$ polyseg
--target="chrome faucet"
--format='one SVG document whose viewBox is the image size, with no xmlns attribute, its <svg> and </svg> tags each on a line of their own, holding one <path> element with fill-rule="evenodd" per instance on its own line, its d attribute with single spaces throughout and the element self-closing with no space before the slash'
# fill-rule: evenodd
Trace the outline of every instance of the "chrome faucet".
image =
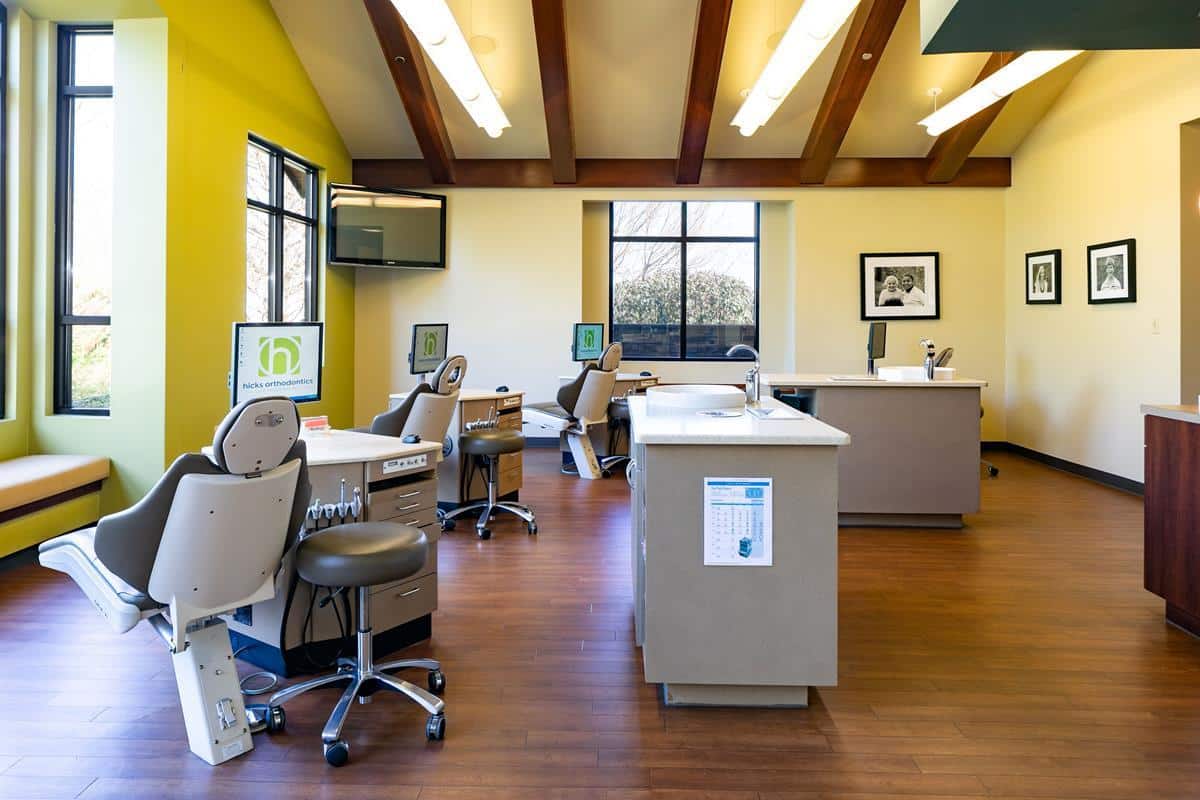
<svg viewBox="0 0 1200 800">
<path fill-rule="evenodd" d="M 926 350 L 926 357 L 924 363 L 924 367 L 926 375 L 926 380 L 933 381 L 935 377 L 936 355 L 936 346 L 932 340 L 923 338 L 920 343 Z"/>
<path fill-rule="evenodd" d="M 760 356 L 756 349 L 746 344 L 736 344 L 727 351 L 726 357 L 731 357 L 741 350 L 748 351 L 754 358 L 754 365 L 746 372 L 745 381 L 746 400 L 749 407 L 758 407 L 760 400 L 759 376 L 760 372 Z"/>
</svg>

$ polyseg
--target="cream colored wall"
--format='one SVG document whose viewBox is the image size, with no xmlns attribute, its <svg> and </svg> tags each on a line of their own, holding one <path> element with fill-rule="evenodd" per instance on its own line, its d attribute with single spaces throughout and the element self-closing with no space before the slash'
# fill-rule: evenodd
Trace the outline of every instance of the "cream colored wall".
<svg viewBox="0 0 1200 800">
<path fill-rule="evenodd" d="M 955 365 L 965 374 L 988 380 L 984 437 L 1004 439 L 1004 308 L 999 287 L 1003 278 L 1004 190 L 935 189 L 913 190 L 816 190 L 737 192 L 608 192 L 573 190 L 449 190 L 448 269 L 443 272 L 360 271 L 356 288 L 356 421 L 362 425 L 383 407 L 387 393 L 412 386 L 404 361 L 413 322 L 450 322 L 450 350 L 465 353 L 470 361 L 467 385 L 492 387 L 501 382 L 527 391 L 530 401 L 551 400 L 559 376 L 578 370 L 570 361 L 570 324 L 582 319 L 607 322 L 608 240 L 607 203 L 613 199 L 755 199 L 763 202 L 760 266 L 760 333 L 765 369 L 861 373 L 865 367 L 866 324 L 859 320 L 858 254 L 875 250 L 939 250 L 942 254 L 942 321 L 894 323 L 890 328 L 890 363 L 919 363 L 918 339 L 924 335 L 956 348 Z M 624 370 L 653 369 L 672 381 L 742 381 L 745 364 L 625 362 Z M 498 327 L 498 319 L 512 320 L 507 328 Z"/>
<path fill-rule="evenodd" d="M 1180 126 L 1200 114 L 1200 52 L 1193 51 L 1095 53 L 1014 157 L 1013 186 L 1007 193 L 1005 294 L 1008 304 L 1006 359 L 1009 441 L 1049 454 L 1138 481 L 1143 477 L 1141 402 L 1176 402 L 1180 395 Z M 1086 245 L 1130 237 L 1137 239 L 1137 304 L 1087 305 Z M 1023 253 L 1053 248 L 1063 249 L 1062 306 L 1025 306 Z"/>
</svg>

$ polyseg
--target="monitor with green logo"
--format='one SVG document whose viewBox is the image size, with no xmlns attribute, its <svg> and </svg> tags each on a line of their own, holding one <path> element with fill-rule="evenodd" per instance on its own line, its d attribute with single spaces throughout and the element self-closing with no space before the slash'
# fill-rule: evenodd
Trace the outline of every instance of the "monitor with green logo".
<svg viewBox="0 0 1200 800">
<path fill-rule="evenodd" d="M 318 401 L 321 397 L 323 322 L 271 323 L 243 323 L 234 323 L 232 357 L 232 405 L 257 397 L 284 396 L 298 403 Z"/>
<path fill-rule="evenodd" d="M 433 372 L 447 358 L 447 346 L 448 324 L 416 324 L 413 326 L 412 347 L 410 354 L 410 374 L 417 375 Z"/>
<path fill-rule="evenodd" d="M 577 362 L 597 360 L 601 357 L 604 347 L 604 325 L 600 323 L 575 323 L 572 350 L 572 360 Z"/>
</svg>

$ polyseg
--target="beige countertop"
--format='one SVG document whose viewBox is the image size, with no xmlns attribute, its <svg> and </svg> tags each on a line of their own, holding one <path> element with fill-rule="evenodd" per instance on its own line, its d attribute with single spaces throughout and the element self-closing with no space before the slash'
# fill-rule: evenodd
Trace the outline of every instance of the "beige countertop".
<svg viewBox="0 0 1200 800">
<path fill-rule="evenodd" d="M 1196 424 L 1200 424 L 1200 407 L 1196 404 L 1177 405 L 1171 404 L 1143 404 L 1140 411 L 1145 415 L 1153 415 Z"/>
<path fill-rule="evenodd" d="M 759 405 L 779 416 L 762 418 L 744 412 L 737 417 L 715 417 L 703 415 L 693 410 L 679 410 L 661 411 L 648 408 L 646 396 L 633 396 L 628 399 L 634 440 L 640 444 L 753 445 L 815 445 L 838 446 L 849 444 L 850 435 L 771 398 L 764 398 Z"/>
<path fill-rule="evenodd" d="M 325 431 L 302 431 L 301 438 L 307 443 L 307 459 L 310 466 L 375 461 L 431 453 L 431 463 L 436 463 L 439 459 L 442 446 L 440 442 L 425 442 L 406 444 L 399 438 L 345 430 L 329 430 Z"/>
<path fill-rule="evenodd" d="M 911 388 L 982 388 L 988 385 L 987 381 L 971 379 L 962 379 L 927 381 L 888 381 L 871 378 L 865 375 L 764 373 L 761 378 L 761 385 L 768 388 L 785 387 L 807 388 L 830 387 Z"/>
<path fill-rule="evenodd" d="M 524 392 L 519 390 L 515 391 L 501 392 L 495 390 L 481 389 L 465 389 L 460 389 L 459 396 L 459 402 L 465 402 L 479 400 L 493 400 L 516 397 L 523 397 Z M 391 393 L 388 398 L 395 400 L 402 400 L 408 396 L 409 392 Z"/>
</svg>

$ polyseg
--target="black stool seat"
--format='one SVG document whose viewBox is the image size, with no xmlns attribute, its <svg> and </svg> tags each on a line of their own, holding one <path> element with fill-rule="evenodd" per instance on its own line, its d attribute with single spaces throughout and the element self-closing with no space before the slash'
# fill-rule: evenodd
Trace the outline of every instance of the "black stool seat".
<svg viewBox="0 0 1200 800">
<path fill-rule="evenodd" d="M 611 401 L 608 410 L 608 416 L 612 419 L 620 421 L 626 421 L 630 419 L 628 401 L 626 398 L 616 398 Z"/>
<path fill-rule="evenodd" d="M 525 445 L 524 436 L 516 430 L 495 428 L 470 431 L 463 434 L 460 440 L 460 445 L 463 452 L 470 455 L 491 456 L 517 452 L 523 450 Z"/>
<path fill-rule="evenodd" d="M 320 586 L 339 587 L 369 586 L 402 580 L 420 571 L 426 562 L 428 551 L 428 542 L 424 532 L 412 526 L 387 522 L 363 522 L 340 525 L 322 530 L 304 539 L 299 545 L 296 558 L 296 570 L 304 580 Z"/>
</svg>

